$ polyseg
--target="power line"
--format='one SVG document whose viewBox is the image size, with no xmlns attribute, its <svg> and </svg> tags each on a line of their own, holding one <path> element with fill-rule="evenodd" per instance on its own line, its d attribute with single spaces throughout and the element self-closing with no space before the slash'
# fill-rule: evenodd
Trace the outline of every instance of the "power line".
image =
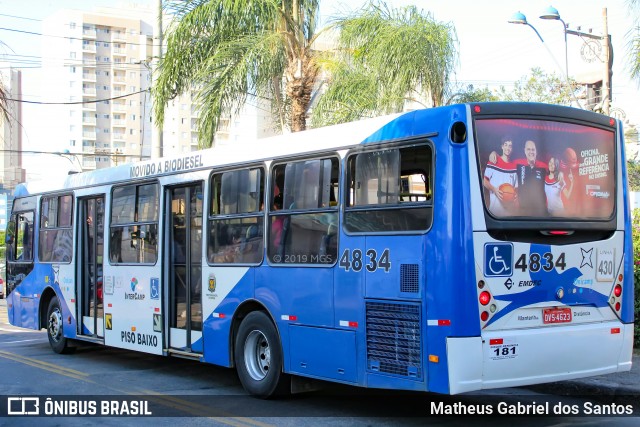
<svg viewBox="0 0 640 427">
<path fill-rule="evenodd" d="M 46 34 L 30 31 L 16 29 L 3 27 L 0 27 L 0 31 L 1 30 L 26 34 L 39 36 L 44 37 L 49 37 L 66 39 L 71 40 L 86 40 L 89 38 L 81 37 L 63 36 L 48 34 Z M 100 41 L 111 43 L 119 43 L 132 45 L 143 46 L 158 46 L 153 44 L 129 42 L 127 41 L 117 42 L 101 40 Z M 139 34 L 146 37 L 153 37 L 149 35 Z"/>
<path fill-rule="evenodd" d="M 92 60 L 81 58 L 67 58 L 45 57 L 30 55 L 0 54 L 0 59 L 13 64 L 23 64 L 26 66 L 12 66 L 15 68 L 34 68 L 57 67 L 80 67 L 109 69 L 115 66 L 129 70 L 144 70 L 143 66 L 146 61 L 126 62 L 117 62 L 110 60 L 107 61 L 98 59 L 99 56 Z M 61 65 L 57 64 L 51 64 L 51 62 L 58 62 L 63 60 L 65 63 Z M 28 67 L 25 65 L 38 65 L 33 67 Z M 10 67 L 0 67 L 0 69 L 12 68 Z M 109 56 L 104 56 L 103 58 L 109 59 Z"/>
<path fill-rule="evenodd" d="M 2 16 L 14 18 L 26 20 L 41 22 L 43 20 L 32 18 L 19 16 L 6 14 L 1 14 L 0 12 L 0 16 Z"/>
<path fill-rule="evenodd" d="M 88 101 L 66 102 L 47 102 L 35 101 L 19 100 L 15 99 L 7 98 L 7 101 L 11 101 L 15 102 L 32 104 L 43 105 L 71 105 L 86 104 L 97 103 L 105 101 L 113 100 L 127 97 L 148 91 L 150 89 L 143 89 L 138 91 L 122 95 L 109 98 L 100 99 Z"/>
</svg>

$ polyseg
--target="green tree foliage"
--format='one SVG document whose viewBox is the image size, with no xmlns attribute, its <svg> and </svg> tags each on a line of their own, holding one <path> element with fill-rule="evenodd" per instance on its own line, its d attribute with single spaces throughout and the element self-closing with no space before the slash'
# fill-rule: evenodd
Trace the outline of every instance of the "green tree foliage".
<svg viewBox="0 0 640 427">
<path fill-rule="evenodd" d="M 628 0 L 627 4 L 630 12 L 636 17 L 634 26 L 629 31 L 627 35 L 628 43 L 629 64 L 632 78 L 633 78 L 640 82 L 640 26 L 637 19 L 640 15 L 640 0 Z"/>
<path fill-rule="evenodd" d="M 634 278 L 635 298 L 634 307 L 636 323 L 634 329 L 634 339 L 636 348 L 640 347 L 640 322 L 637 321 L 640 319 L 640 209 L 635 209 L 632 222 L 632 236 L 634 252 Z"/>
<path fill-rule="evenodd" d="M 569 84 L 562 78 L 553 73 L 548 75 L 541 69 L 536 67 L 531 69 L 530 75 L 524 76 L 515 83 L 513 90 L 508 91 L 502 86 L 498 92 L 497 95 L 500 100 L 509 101 L 536 102 L 563 105 L 571 105 L 575 97 L 575 92 L 577 89 L 576 81 L 570 80 Z"/>
<path fill-rule="evenodd" d="M 628 183 L 630 190 L 635 191 L 640 191 L 640 163 L 631 161 L 627 162 L 627 173 Z"/>
<path fill-rule="evenodd" d="M 211 146 L 221 115 L 239 112 L 249 95 L 273 99 L 275 111 L 279 112 L 282 125 L 294 131 L 304 130 L 306 126 L 306 114 L 318 71 L 316 55 L 311 47 L 317 35 L 316 28 L 320 0 L 169 0 L 168 7 L 175 15 L 174 23 L 168 31 L 166 52 L 157 71 L 153 88 L 155 119 L 161 124 L 164 120 L 164 113 L 167 103 L 178 95 L 191 90 L 200 109 L 198 124 L 200 147 Z"/>
<path fill-rule="evenodd" d="M 498 101 L 499 99 L 497 95 L 487 87 L 479 89 L 475 88 L 471 83 L 469 85 L 454 92 L 444 104 L 449 105 L 459 103 L 482 102 Z"/>
<path fill-rule="evenodd" d="M 453 25 L 437 22 L 431 15 L 414 6 L 392 9 L 382 2 L 372 2 L 350 16 L 334 20 L 331 28 L 338 36 L 338 49 L 324 56 L 324 64 L 328 72 L 327 86 L 314 109 L 312 118 L 314 126 L 333 124 L 388 113 L 401 111 L 408 100 L 436 107 L 444 103 L 453 70 L 457 60 L 457 41 Z"/>
</svg>

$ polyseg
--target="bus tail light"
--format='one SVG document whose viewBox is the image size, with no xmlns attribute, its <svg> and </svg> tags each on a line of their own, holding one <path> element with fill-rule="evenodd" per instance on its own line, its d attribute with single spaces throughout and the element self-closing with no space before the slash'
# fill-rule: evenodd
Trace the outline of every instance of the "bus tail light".
<svg viewBox="0 0 640 427">
<path fill-rule="evenodd" d="M 622 293 L 622 286 L 620 284 L 616 284 L 614 288 L 614 296 L 616 297 L 620 297 Z"/>
<path fill-rule="evenodd" d="M 616 280 L 609 296 L 609 305 L 616 313 L 619 317 L 621 314 L 622 302 L 623 288 L 623 284 L 624 274 L 617 274 Z"/>
<path fill-rule="evenodd" d="M 491 299 L 491 295 L 488 291 L 484 291 L 480 293 L 479 298 L 479 302 L 484 306 L 488 305 Z"/>
<path fill-rule="evenodd" d="M 483 322 L 486 322 L 489 318 L 489 313 L 487 311 L 483 311 L 480 317 Z"/>
</svg>

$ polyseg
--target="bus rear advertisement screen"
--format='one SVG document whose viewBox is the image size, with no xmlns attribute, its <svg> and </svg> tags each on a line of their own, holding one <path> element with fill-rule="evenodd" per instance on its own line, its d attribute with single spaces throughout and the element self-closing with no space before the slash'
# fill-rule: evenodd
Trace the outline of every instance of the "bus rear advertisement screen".
<svg viewBox="0 0 640 427">
<path fill-rule="evenodd" d="M 608 220 L 613 215 L 615 195 L 615 135 L 613 131 L 595 127 L 556 121 L 506 118 L 496 119 L 477 119 L 475 125 L 481 176 L 483 181 L 484 201 L 491 215 L 505 219 L 517 217 L 599 220 Z"/>
</svg>

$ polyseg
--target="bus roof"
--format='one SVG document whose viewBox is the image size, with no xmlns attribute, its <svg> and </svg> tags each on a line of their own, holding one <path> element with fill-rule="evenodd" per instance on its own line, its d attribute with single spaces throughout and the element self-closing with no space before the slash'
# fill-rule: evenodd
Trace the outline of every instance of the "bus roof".
<svg viewBox="0 0 640 427">
<path fill-rule="evenodd" d="M 177 172 L 263 160 L 315 151 L 334 149 L 356 145 L 364 141 L 373 134 L 402 114 L 395 114 L 314 129 L 302 132 L 286 134 L 267 138 L 235 142 L 231 144 L 185 153 L 183 155 L 153 159 L 75 174 L 52 180 L 35 181 L 19 184 L 14 192 L 15 198 L 32 194 L 57 191 L 63 189 L 97 185 L 128 180 L 135 178 L 154 177 Z"/>
</svg>

